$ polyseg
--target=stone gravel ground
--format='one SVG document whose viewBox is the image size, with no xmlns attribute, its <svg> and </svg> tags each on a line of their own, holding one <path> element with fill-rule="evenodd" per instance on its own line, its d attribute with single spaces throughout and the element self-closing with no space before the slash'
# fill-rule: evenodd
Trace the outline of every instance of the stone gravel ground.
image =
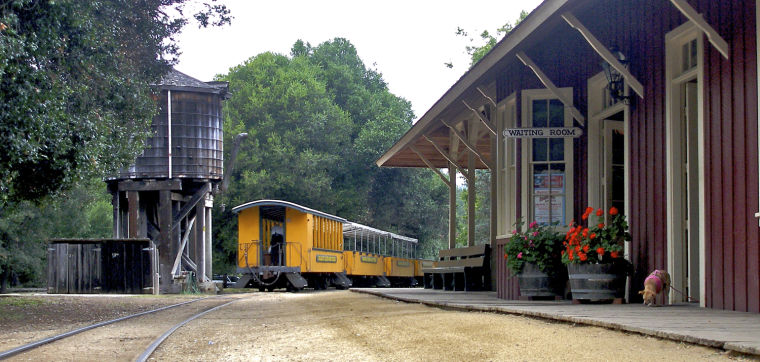
<svg viewBox="0 0 760 362">
<path fill-rule="evenodd" d="M 226 361 L 276 361 L 280 360 L 313 361 L 557 361 L 580 360 L 603 361 L 691 361 L 744 359 L 720 350 L 612 331 L 600 328 L 548 322 L 523 317 L 488 313 L 448 311 L 416 304 L 408 304 L 348 291 L 323 291 L 294 293 L 258 293 L 254 298 L 244 299 L 194 322 L 174 334 L 154 354 L 155 360 Z"/>
<path fill-rule="evenodd" d="M 548 361 L 584 360 L 601 361 L 687 361 L 748 359 L 719 350 L 593 327 L 548 322 L 524 317 L 486 313 L 448 311 L 416 304 L 408 304 L 348 291 L 304 291 L 297 293 L 273 292 L 236 295 L 240 300 L 190 323 L 173 334 L 152 356 L 155 361 L 276 361 L 280 360 L 319 361 Z M 0 352 L 24 343 L 95 322 L 184 301 L 199 296 L 10 296 L 0 297 Z M 114 329 L 88 332 L 89 340 L 129 340 L 134 327 L 120 329 L 121 336 L 113 337 Z M 102 360 L 104 351 L 99 347 L 90 347 L 85 340 L 76 351 L 76 360 Z M 112 359 L 127 360 L 134 358 L 129 355 Z M 153 325 L 155 321 L 149 318 L 142 323 Z"/>
</svg>

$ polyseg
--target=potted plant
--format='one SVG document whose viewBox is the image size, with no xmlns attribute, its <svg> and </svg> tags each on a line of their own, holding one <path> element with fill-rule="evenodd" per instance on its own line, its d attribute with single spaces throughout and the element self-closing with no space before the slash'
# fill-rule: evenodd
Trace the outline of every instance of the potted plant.
<svg viewBox="0 0 760 362">
<path fill-rule="evenodd" d="M 515 228 L 509 241 L 505 246 L 505 253 L 506 265 L 518 278 L 521 297 L 555 297 L 561 295 L 566 280 L 564 270 L 561 263 L 560 254 L 562 250 L 562 235 L 555 230 L 557 224 L 539 224 L 535 221 L 531 222 L 523 231 L 524 224 L 522 220 L 516 223 Z"/>
<path fill-rule="evenodd" d="M 631 239 L 625 217 L 613 206 L 609 211 L 610 223 L 605 226 L 604 219 L 604 211 L 600 209 L 596 210 L 597 223 L 588 221 L 589 227 L 571 224 L 563 243 L 562 260 L 567 266 L 571 291 L 574 301 L 585 300 L 597 301 L 602 300 L 610 300 L 621 301 L 624 294 L 627 262 L 623 257 L 624 242 Z M 594 212 L 594 208 L 588 207 L 582 217 L 583 222 L 589 220 L 589 216 Z"/>
</svg>

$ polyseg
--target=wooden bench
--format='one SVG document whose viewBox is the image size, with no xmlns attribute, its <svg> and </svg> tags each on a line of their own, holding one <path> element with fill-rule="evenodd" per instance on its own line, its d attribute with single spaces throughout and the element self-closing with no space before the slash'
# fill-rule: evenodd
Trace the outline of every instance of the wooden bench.
<svg viewBox="0 0 760 362">
<path fill-rule="evenodd" d="M 443 249 L 439 251 L 438 259 L 432 267 L 422 269 L 424 282 L 424 287 L 428 289 L 437 289 L 461 291 L 490 290 L 490 249 L 488 244 L 474 246 L 450 249 Z"/>
</svg>

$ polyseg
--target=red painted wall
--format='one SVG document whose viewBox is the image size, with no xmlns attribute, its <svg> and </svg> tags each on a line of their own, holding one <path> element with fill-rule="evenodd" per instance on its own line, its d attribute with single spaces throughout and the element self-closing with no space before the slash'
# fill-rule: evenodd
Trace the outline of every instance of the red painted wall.
<svg viewBox="0 0 760 362">
<path fill-rule="evenodd" d="M 706 218 L 706 307 L 760 313 L 760 254 L 758 250 L 760 231 L 754 213 L 758 211 L 757 61 L 754 1 L 730 1 L 690 0 L 693 5 L 730 45 L 731 57 L 727 60 L 704 38 L 704 107 Z M 644 86 L 644 98 L 635 98 L 631 103 L 630 134 L 630 189 L 631 261 L 636 269 L 631 288 L 633 297 L 651 269 L 667 267 L 665 120 L 665 34 L 687 21 L 669 1 L 617 0 L 575 2 L 579 7 L 568 9 L 607 46 L 617 45 L 631 61 L 630 71 Z M 601 59 L 577 32 L 562 20 L 533 34 L 520 50 L 524 50 L 558 86 L 574 88 L 574 104 L 582 113 L 587 114 L 587 79 L 601 71 Z M 503 68 L 497 80 L 497 98 L 502 99 L 519 90 L 544 87 L 528 68 L 516 60 Z M 586 206 L 586 137 L 575 140 L 575 218 L 579 219 Z M 512 299 L 518 296 L 511 279 L 500 275 L 497 284 L 500 297 Z"/>
</svg>

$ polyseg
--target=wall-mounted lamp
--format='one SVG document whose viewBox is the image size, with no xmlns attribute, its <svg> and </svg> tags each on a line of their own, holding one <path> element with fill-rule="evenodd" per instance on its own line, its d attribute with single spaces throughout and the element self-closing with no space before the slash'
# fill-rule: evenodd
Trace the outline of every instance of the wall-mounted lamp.
<svg viewBox="0 0 760 362">
<path fill-rule="evenodd" d="M 607 62 L 604 60 L 601 64 L 608 82 L 607 89 L 613 104 L 621 101 L 628 105 L 632 96 L 625 96 L 625 90 L 626 86 L 622 74 L 615 69 Z M 611 52 L 623 66 L 627 68 L 629 64 L 629 62 L 623 54 L 615 47 L 611 47 Z"/>
</svg>

